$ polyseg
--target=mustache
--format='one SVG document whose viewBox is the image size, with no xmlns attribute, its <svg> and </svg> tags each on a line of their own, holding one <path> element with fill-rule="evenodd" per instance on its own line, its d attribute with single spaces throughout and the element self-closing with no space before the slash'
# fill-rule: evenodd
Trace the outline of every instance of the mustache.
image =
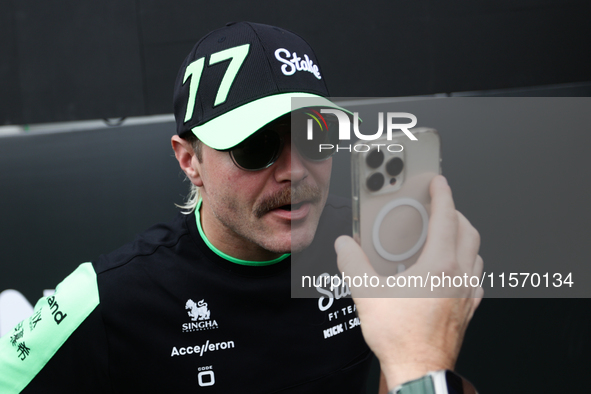
<svg viewBox="0 0 591 394">
<path fill-rule="evenodd" d="M 316 203 L 320 201 L 322 194 L 320 188 L 316 186 L 306 184 L 294 188 L 288 187 L 264 197 L 255 207 L 253 212 L 254 212 L 255 217 L 260 218 L 270 211 L 277 208 L 286 205 L 290 205 L 294 201 L 298 202 L 305 201 Z"/>
</svg>

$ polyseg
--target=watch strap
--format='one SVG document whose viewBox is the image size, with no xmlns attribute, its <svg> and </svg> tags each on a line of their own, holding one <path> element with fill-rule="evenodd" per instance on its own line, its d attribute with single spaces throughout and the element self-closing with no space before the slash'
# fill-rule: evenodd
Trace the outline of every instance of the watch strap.
<svg viewBox="0 0 591 394">
<path fill-rule="evenodd" d="M 440 394 L 436 393 L 433 381 L 431 375 L 426 375 L 422 377 L 405 383 L 399 386 L 393 390 L 388 393 L 390 394 Z"/>
<path fill-rule="evenodd" d="M 404 383 L 391 390 L 388 394 L 477 394 L 477 392 L 472 384 L 468 381 L 452 371 L 448 370 L 440 370 L 438 371 L 430 372 L 426 375 L 417 379 Z"/>
</svg>

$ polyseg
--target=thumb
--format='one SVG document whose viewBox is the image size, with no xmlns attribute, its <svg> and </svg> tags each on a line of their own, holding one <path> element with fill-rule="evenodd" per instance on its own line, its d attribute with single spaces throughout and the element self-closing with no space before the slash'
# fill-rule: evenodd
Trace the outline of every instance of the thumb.
<svg viewBox="0 0 591 394">
<path fill-rule="evenodd" d="M 351 276 L 363 276 L 364 274 L 371 275 L 378 275 L 369 262 L 367 257 L 359 245 L 349 236 L 340 236 L 335 242 L 335 248 L 337 255 L 337 262 L 339 270 L 344 274 Z"/>
</svg>

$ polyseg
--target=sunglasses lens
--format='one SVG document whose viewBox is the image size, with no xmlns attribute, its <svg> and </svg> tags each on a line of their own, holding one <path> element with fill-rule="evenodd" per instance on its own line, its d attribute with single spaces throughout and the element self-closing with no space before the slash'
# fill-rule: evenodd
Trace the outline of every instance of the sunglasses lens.
<svg viewBox="0 0 591 394">
<path fill-rule="evenodd" d="M 264 130 L 251 136 L 230 151 L 230 153 L 235 163 L 240 167 L 247 170 L 257 170 L 265 168 L 273 164 L 277 158 L 281 144 L 281 140 L 279 136 L 276 132 L 269 130 Z"/>
<path fill-rule="evenodd" d="M 293 142 L 301 155 L 305 158 L 312 161 L 322 161 L 327 159 L 335 153 L 336 147 L 338 144 L 338 124 L 329 122 L 323 123 L 321 128 L 316 122 L 312 122 L 312 128 L 311 139 L 307 139 L 310 137 L 309 126 L 299 129 L 303 131 L 306 130 L 306 132 L 292 133 Z"/>
<path fill-rule="evenodd" d="M 275 121 L 262 130 L 249 137 L 230 151 L 231 156 L 236 165 L 246 170 L 254 171 L 266 168 L 273 164 L 277 159 L 283 144 L 281 136 L 293 129 L 298 130 L 298 133 L 291 133 L 292 142 L 301 156 L 305 159 L 313 161 L 322 161 L 328 159 L 335 153 L 338 142 L 338 122 L 328 117 L 321 117 L 321 122 L 314 116 L 315 122 L 309 123 L 312 118 L 308 113 L 301 112 L 289 114 Z"/>
</svg>

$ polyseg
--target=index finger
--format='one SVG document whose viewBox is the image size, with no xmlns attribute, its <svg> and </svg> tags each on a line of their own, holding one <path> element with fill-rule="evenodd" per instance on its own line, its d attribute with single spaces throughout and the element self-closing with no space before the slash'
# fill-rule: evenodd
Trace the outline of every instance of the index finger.
<svg viewBox="0 0 591 394">
<path fill-rule="evenodd" d="M 431 215 L 429 223 L 428 234 L 424 250 L 425 254 L 434 254 L 438 259 L 449 258 L 455 260 L 458 219 L 453 199 L 451 190 L 444 176 L 439 175 L 434 177 L 430 184 L 431 204 Z"/>
<path fill-rule="evenodd" d="M 356 277 L 379 276 L 377 274 L 369 262 L 365 254 L 361 248 L 351 237 L 345 236 L 340 236 L 335 243 L 335 248 L 337 255 L 337 265 L 342 274 L 351 277 Z M 352 297 L 368 297 L 376 295 L 376 289 L 369 289 L 365 287 L 361 287 L 351 286 Z"/>
</svg>

